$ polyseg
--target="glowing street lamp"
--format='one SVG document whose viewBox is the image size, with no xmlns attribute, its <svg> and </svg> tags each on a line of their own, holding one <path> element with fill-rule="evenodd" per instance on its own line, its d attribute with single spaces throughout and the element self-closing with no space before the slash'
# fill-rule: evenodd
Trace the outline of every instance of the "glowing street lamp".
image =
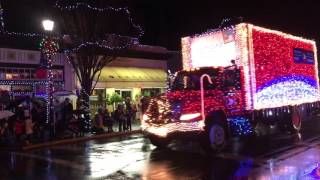
<svg viewBox="0 0 320 180">
<path fill-rule="evenodd" d="M 43 27 L 45 31 L 49 31 L 52 32 L 54 27 L 54 21 L 46 19 L 47 20 L 43 20 L 42 23 Z"/>
</svg>

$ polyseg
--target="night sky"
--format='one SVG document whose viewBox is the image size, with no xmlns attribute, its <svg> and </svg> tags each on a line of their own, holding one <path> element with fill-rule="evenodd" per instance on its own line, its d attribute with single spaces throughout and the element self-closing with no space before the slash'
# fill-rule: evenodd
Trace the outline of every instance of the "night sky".
<svg viewBox="0 0 320 180">
<path fill-rule="evenodd" d="M 181 37 L 203 32 L 209 29 L 214 29 L 218 27 L 223 19 L 225 18 L 242 16 L 245 22 L 249 22 L 256 25 L 283 31 L 295 35 L 317 40 L 318 44 L 320 41 L 320 22 L 319 18 L 320 8 L 320 2 L 309 0 L 281 0 L 281 2 L 272 0 L 246 1 L 239 0 L 234 2 L 230 1 L 199 0 L 187 1 L 169 1 L 164 0 L 160 1 L 144 0 L 119 0 L 105 1 L 115 6 L 128 6 L 136 23 L 140 24 L 144 28 L 145 34 L 141 39 L 141 43 L 145 44 L 162 46 L 166 47 L 170 50 L 180 50 L 180 39 Z M 2 0 L 8 30 L 29 32 L 40 31 L 41 29 L 40 23 L 43 16 L 47 16 L 50 6 L 56 1 L 44 0 Z"/>
</svg>

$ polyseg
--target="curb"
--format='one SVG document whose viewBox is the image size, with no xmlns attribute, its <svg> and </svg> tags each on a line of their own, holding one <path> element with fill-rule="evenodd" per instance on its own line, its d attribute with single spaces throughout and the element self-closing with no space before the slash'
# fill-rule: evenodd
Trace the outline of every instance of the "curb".
<svg viewBox="0 0 320 180">
<path fill-rule="evenodd" d="M 59 140 L 48 142 L 37 144 L 24 146 L 23 145 L 22 150 L 28 150 L 40 148 L 54 146 L 58 145 L 69 144 L 85 141 L 99 139 L 104 138 L 108 138 L 121 136 L 125 136 L 129 135 L 142 133 L 142 131 L 140 130 L 134 130 L 132 131 L 118 132 L 110 133 L 95 135 L 84 137 L 75 138 Z"/>
</svg>

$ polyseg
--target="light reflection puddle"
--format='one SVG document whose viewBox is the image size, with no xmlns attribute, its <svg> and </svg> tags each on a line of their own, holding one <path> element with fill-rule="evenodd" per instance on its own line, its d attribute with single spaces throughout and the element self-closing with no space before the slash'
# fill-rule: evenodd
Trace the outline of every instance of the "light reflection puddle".
<svg viewBox="0 0 320 180">
<path fill-rule="evenodd" d="M 119 142 L 115 142 L 102 145 L 101 144 L 97 145 L 88 152 L 89 159 L 90 165 L 91 175 L 93 178 L 104 177 L 123 169 L 127 167 L 132 167 L 132 164 L 141 164 L 136 162 L 138 162 L 146 160 L 146 153 L 141 151 L 142 147 L 145 146 L 145 142 L 141 139 L 130 140 Z M 135 167 L 139 169 L 139 166 L 133 166 Z"/>
<path fill-rule="evenodd" d="M 280 157 L 276 159 L 272 159 L 268 161 L 266 166 L 257 169 L 253 171 L 250 175 L 254 179 L 278 180 L 295 179 L 307 179 L 305 180 L 314 179 L 320 179 L 320 148 L 313 148 L 311 149 L 307 149 L 298 153 L 294 151 L 285 152 L 284 156 L 289 158 L 283 159 Z"/>
</svg>

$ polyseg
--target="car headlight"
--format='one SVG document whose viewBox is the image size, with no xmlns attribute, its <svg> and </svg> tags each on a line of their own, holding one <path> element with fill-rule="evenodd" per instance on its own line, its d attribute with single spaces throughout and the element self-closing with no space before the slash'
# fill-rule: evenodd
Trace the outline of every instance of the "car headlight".
<svg viewBox="0 0 320 180">
<path fill-rule="evenodd" d="M 142 119 L 144 121 L 145 121 L 149 120 L 149 116 L 148 118 L 147 114 L 143 114 Z"/>
<path fill-rule="evenodd" d="M 180 120 L 183 121 L 192 120 L 197 118 L 201 116 L 201 113 L 192 113 L 190 114 L 183 114 L 180 116 Z"/>
</svg>

